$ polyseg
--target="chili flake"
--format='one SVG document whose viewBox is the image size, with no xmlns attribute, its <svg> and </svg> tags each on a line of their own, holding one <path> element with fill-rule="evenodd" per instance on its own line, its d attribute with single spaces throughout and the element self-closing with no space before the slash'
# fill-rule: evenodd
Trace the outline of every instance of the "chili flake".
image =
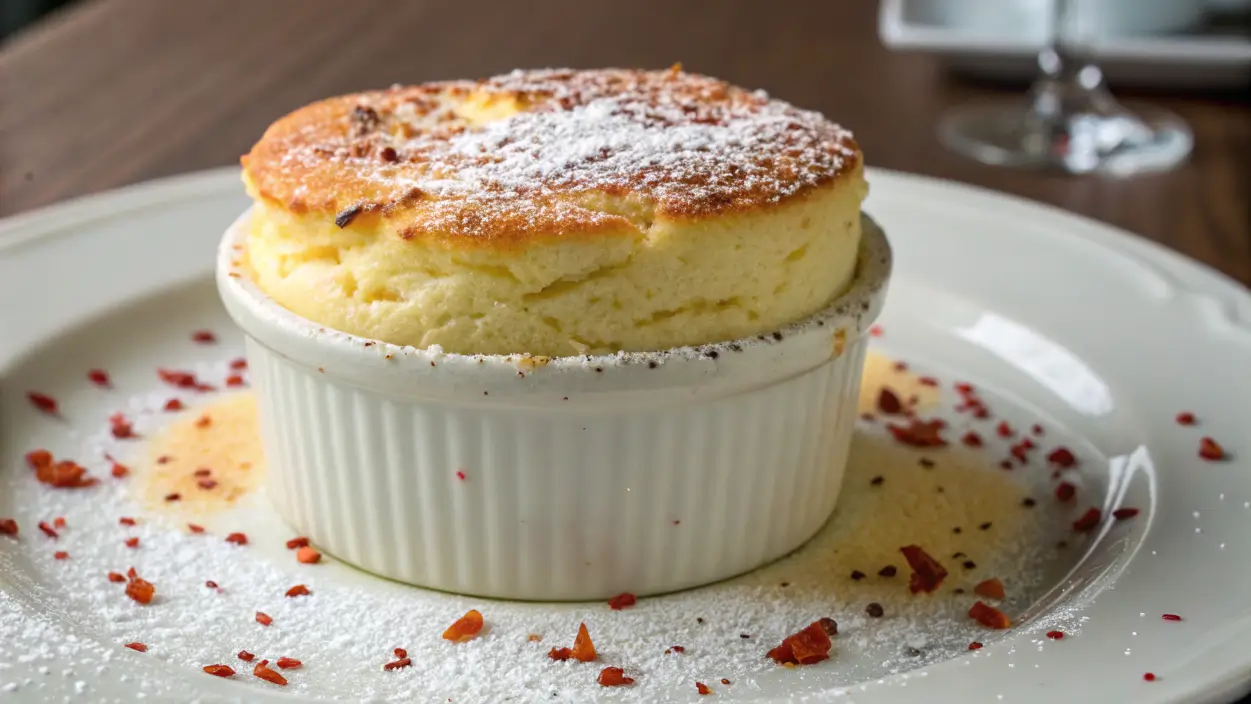
<svg viewBox="0 0 1251 704">
<path fill-rule="evenodd" d="M 1076 491 L 1076 486 L 1069 482 L 1065 481 L 1058 484 L 1055 490 L 1055 496 L 1059 501 L 1066 502 L 1074 498 Z"/>
<path fill-rule="evenodd" d="M 196 524 L 188 523 L 187 526 L 189 531 L 194 534 L 199 534 L 205 532 L 205 529 L 201 526 Z"/>
<path fill-rule="evenodd" d="M 619 594 L 609 599 L 608 604 L 612 610 L 623 610 L 636 604 L 638 599 L 632 594 L 627 592 Z"/>
<path fill-rule="evenodd" d="M 1156 675 L 1150 672 L 1148 672 L 1143 675 L 1143 679 L 1148 682 L 1155 681 L 1157 679 Z"/>
<path fill-rule="evenodd" d="M 212 421 L 211 417 L 206 414 L 201 416 L 195 421 L 194 425 L 198 428 L 205 428 L 211 425 Z"/>
<path fill-rule="evenodd" d="M 677 645 L 669 647 L 665 650 L 665 654 L 678 653 L 680 654 L 685 652 L 685 648 L 682 646 Z"/>
<path fill-rule="evenodd" d="M 281 669 L 297 669 L 302 667 L 302 662 L 299 660 L 287 657 L 279 657 L 276 662 L 277 667 Z"/>
<path fill-rule="evenodd" d="M 1124 508 L 1119 508 L 1113 511 L 1113 517 L 1117 520 L 1126 520 L 1135 517 L 1140 513 L 1139 509 L 1130 507 L 1122 507 Z"/>
<path fill-rule="evenodd" d="M 251 653 L 245 650 L 238 652 L 237 658 L 246 662 L 250 662 L 254 660 L 255 656 Z"/>
<path fill-rule="evenodd" d="M 708 686 L 701 682 L 695 682 L 697 692 L 701 695 L 706 695 L 711 694 L 711 690 Z"/>
<path fill-rule="evenodd" d="M 210 479 L 202 479 L 197 482 L 197 486 L 203 490 L 211 490 L 217 487 L 218 483 L 216 480 Z"/>
<path fill-rule="evenodd" d="M 106 371 L 99 369 L 93 369 L 88 371 L 87 376 L 92 383 L 103 388 L 111 388 L 111 381 Z"/>
<path fill-rule="evenodd" d="M 598 677 L 597 682 L 602 686 L 608 687 L 629 685 L 634 683 L 634 678 L 625 677 L 623 669 L 619 667 L 605 667 L 600 673 Z"/>
<path fill-rule="evenodd" d="M 963 444 L 970 447 L 980 447 L 983 445 L 983 441 L 980 435 L 974 431 L 968 431 L 962 438 Z"/>
<path fill-rule="evenodd" d="M 93 486 L 97 480 L 87 475 L 85 468 L 70 460 L 56 462 L 51 454 L 45 450 L 35 450 L 26 455 L 27 462 L 35 472 L 38 481 L 56 488 L 79 488 Z"/>
<path fill-rule="evenodd" d="M 232 360 L 229 365 L 232 370 L 245 370 L 248 366 L 246 359 L 242 358 L 237 358 Z"/>
<path fill-rule="evenodd" d="M 298 549 L 296 553 L 297 561 L 304 564 L 315 564 L 319 562 L 321 558 L 321 553 L 310 546 L 305 546 Z"/>
<path fill-rule="evenodd" d="M 108 420 L 110 424 L 113 437 L 120 439 L 125 439 L 137 437 L 133 430 L 133 424 L 125 418 L 123 413 L 119 412 L 111 415 Z"/>
<path fill-rule="evenodd" d="M 232 677 L 236 672 L 229 666 L 222 664 L 204 666 L 203 671 L 209 674 L 220 677 Z"/>
<path fill-rule="evenodd" d="M 484 626 L 484 620 L 482 614 L 478 611 L 472 609 L 446 629 L 442 636 L 446 640 L 454 642 L 464 642 L 472 639 L 478 635 Z"/>
<path fill-rule="evenodd" d="M 1001 421 L 996 427 L 996 432 L 999 437 L 1004 438 L 1009 438 L 1015 435 L 1015 430 L 1005 421 Z"/>
<path fill-rule="evenodd" d="M 882 388 L 877 401 L 877 406 L 880 412 L 886 415 L 890 415 L 899 414 L 903 409 L 903 405 L 898 396 L 891 390 L 887 388 Z"/>
<path fill-rule="evenodd" d="M 170 398 L 165 404 L 163 409 L 167 412 L 176 412 L 185 409 L 183 404 L 178 398 Z"/>
<path fill-rule="evenodd" d="M 832 643 L 830 636 L 837 633 L 837 624 L 831 619 L 823 619 L 812 623 L 803 629 L 783 639 L 780 645 L 768 651 L 766 656 L 780 665 L 808 665 L 827 659 Z"/>
<path fill-rule="evenodd" d="M 106 575 L 109 581 L 115 583 L 119 583 L 127 581 L 127 578 L 123 575 L 119 573 L 115 572 L 110 572 Z"/>
<path fill-rule="evenodd" d="M 128 517 L 119 517 L 119 525 L 124 526 L 135 526 L 136 522 L 134 518 Z"/>
<path fill-rule="evenodd" d="M 300 536 L 295 538 L 291 539 L 286 542 L 286 546 L 288 550 L 296 549 L 308 546 L 311 543 L 307 537 Z"/>
<path fill-rule="evenodd" d="M 201 330 L 193 332 L 192 336 L 192 341 L 203 344 L 210 344 L 216 342 L 216 337 L 213 332 L 206 330 Z"/>
<path fill-rule="evenodd" d="M 137 642 L 132 642 L 124 645 L 124 647 L 134 650 L 138 652 L 147 652 L 148 648 L 145 643 Z"/>
<path fill-rule="evenodd" d="M 910 580 L 910 591 L 914 594 L 921 592 L 930 593 L 937 589 L 948 574 L 947 570 L 919 546 L 911 545 L 900 548 L 913 571 Z"/>
<path fill-rule="evenodd" d="M 0 535 L 17 536 L 19 531 L 18 523 L 14 519 L 8 518 L 0 519 Z"/>
<path fill-rule="evenodd" d="M 138 548 L 140 540 L 138 537 L 131 537 L 124 540 L 125 545 L 130 548 Z"/>
<path fill-rule="evenodd" d="M 155 593 L 155 589 L 154 585 L 138 576 L 131 567 L 129 574 L 129 579 L 125 591 L 126 595 L 136 602 L 145 605 L 150 604 L 154 597 Z"/>
<path fill-rule="evenodd" d="M 273 621 L 272 617 L 267 614 L 263 612 L 258 611 L 255 615 L 255 620 L 259 623 L 265 626 L 271 625 Z"/>
<path fill-rule="evenodd" d="M 248 544 L 248 540 L 246 534 L 239 532 L 235 532 L 229 534 L 225 539 L 226 542 L 242 546 Z"/>
<path fill-rule="evenodd" d="M 215 590 L 219 589 L 219 585 L 215 581 L 211 580 L 206 580 L 205 587 L 211 589 L 215 589 Z"/>
<path fill-rule="evenodd" d="M 726 678 L 722 678 L 720 681 L 722 684 L 727 686 L 731 684 L 730 680 Z"/>
<path fill-rule="evenodd" d="M 984 626 L 995 629 L 1005 629 L 1011 627 L 1011 622 L 1008 616 L 1001 611 L 978 600 L 969 610 L 968 615 Z"/>
<path fill-rule="evenodd" d="M 181 500 L 181 494 L 177 492 L 173 492 L 166 495 L 163 499 L 167 502 L 176 502 Z"/>
<path fill-rule="evenodd" d="M 129 468 L 119 463 L 114 462 L 111 469 L 111 475 L 115 478 L 123 478 L 129 474 Z"/>
<path fill-rule="evenodd" d="M 1001 600 L 1005 598 L 1005 591 L 1002 582 L 996 578 L 991 578 L 978 583 L 974 588 L 974 593 L 980 596 L 992 599 Z"/>
<path fill-rule="evenodd" d="M 571 653 L 572 657 L 582 662 L 589 662 L 595 660 L 597 656 L 596 650 L 594 646 L 588 631 L 584 623 L 580 623 L 577 635 L 575 639 Z"/>
<path fill-rule="evenodd" d="M 981 649 L 984 645 L 981 643 L 976 641 L 972 641 L 968 646 L 968 650 L 972 651 Z"/>
<path fill-rule="evenodd" d="M 1201 458 L 1210 461 L 1218 461 L 1226 459 L 1227 455 L 1222 446 L 1212 438 L 1206 436 L 1201 439 L 1198 453 Z"/>
<path fill-rule="evenodd" d="M 383 671 L 391 671 L 411 666 L 411 658 L 404 656 L 392 662 L 387 663 L 383 665 Z"/>
<path fill-rule="evenodd" d="M 1062 631 L 1056 630 L 1052 630 L 1045 633 L 1046 637 L 1054 640 L 1058 640 L 1062 639 L 1066 636 Z"/>
<path fill-rule="evenodd" d="M 1187 412 L 1181 412 L 1177 414 L 1175 419 L 1177 424 L 1185 426 L 1192 426 L 1196 424 L 1197 420 L 1194 413 L 1186 411 Z"/>
<path fill-rule="evenodd" d="M 58 403 L 53 397 L 39 392 L 32 391 L 27 393 L 28 400 L 39 410 L 50 415 L 59 415 Z"/>
<path fill-rule="evenodd" d="M 69 558 L 69 553 L 65 551 L 58 551 L 54 553 L 54 559 L 59 560 L 64 560 Z"/>
<path fill-rule="evenodd" d="M 1071 451 L 1064 447 L 1057 447 L 1047 455 L 1047 461 L 1063 469 L 1072 468 L 1078 464 L 1077 458 Z"/>
<path fill-rule="evenodd" d="M 288 684 L 286 678 L 279 673 L 268 666 L 269 660 L 261 660 L 254 668 L 253 673 L 256 677 L 280 686 L 284 686 Z"/>
<path fill-rule="evenodd" d="M 1073 523 L 1073 530 L 1080 532 L 1087 532 L 1093 530 L 1099 523 L 1102 516 L 1100 509 L 1091 506 L 1078 520 Z"/>
<path fill-rule="evenodd" d="M 1161 619 L 1168 621 L 1183 621 L 1182 617 L 1176 614 L 1166 613 L 1167 614 L 1162 614 Z"/>
<path fill-rule="evenodd" d="M 46 522 L 42 521 L 38 523 L 38 528 L 47 536 L 55 540 L 59 538 L 59 534 Z"/>
<path fill-rule="evenodd" d="M 285 596 L 291 598 L 310 595 L 311 593 L 307 586 L 302 584 L 299 584 L 292 587 L 286 591 Z"/>
<path fill-rule="evenodd" d="M 933 377 L 927 376 L 918 378 L 917 380 L 920 385 L 932 387 L 937 387 L 939 384 L 938 380 Z"/>
<path fill-rule="evenodd" d="M 940 419 L 925 421 L 913 418 L 908 426 L 904 426 L 888 423 L 887 427 L 897 441 L 905 445 L 913 447 L 939 447 L 948 445 L 947 441 L 940 436 L 939 432 L 946 424 Z"/>
<path fill-rule="evenodd" d="M 54 519 L 53 524 L 54 528 L 61 529 L 67 527 L 67 522 L 65 518 L 61 516 L 59 516 Z"/>
<path fill-rule="evenodd" d="M 236 374 L 228 376 L 225 380 L 225 385 L 228 387 L 239 387 L 245 385 L 242 376 Z"/>
</svg>

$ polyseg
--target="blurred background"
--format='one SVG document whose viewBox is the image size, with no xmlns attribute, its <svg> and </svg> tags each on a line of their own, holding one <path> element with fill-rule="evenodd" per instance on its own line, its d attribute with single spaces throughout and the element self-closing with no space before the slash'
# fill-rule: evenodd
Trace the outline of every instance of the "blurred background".
<svg viewBox="0 0 1251 704">
<path fill-rule="evenodd" d="M 962 181 L 1050 203 L 1124 227 L 1198 259 L 1251 284 L 1251 0 L 633 0 L 627 3 L 549 0 L 0 0 L 0 216 L 151 178 L 234 164 L 275 118 L 320 97 L 402 83 L 489 76 L 519 67 L 665 67 L 677 63 L 824 113 L 855 131 L 870 165 Z"/>
</svg>

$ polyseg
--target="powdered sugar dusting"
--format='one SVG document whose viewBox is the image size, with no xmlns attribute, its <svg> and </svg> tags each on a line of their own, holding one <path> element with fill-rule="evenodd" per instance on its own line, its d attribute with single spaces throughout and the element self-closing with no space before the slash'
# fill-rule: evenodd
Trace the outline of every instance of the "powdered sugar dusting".
<svg viewBox="0 0 1251 704">
<path fill-rule="evenodd" d="M 108 479 L 105 451 L 127 461 L 143 449 L 141 442 L 114 440 L 102 421 L 96 432 L 81 440 L 75 455 L 105 481 L 96 489 L 64 491 L 37 485 L 26 470 L 10 466 L 0 482 L 24 531 L 17 542 L 0 536 L 0 567 L 18 597 L 0 592 L 0 626 L 17 636 L 26 664 L 48 668 L 48 679 L 10 681 L 0 667 L 0 686 L 45 693 L 49 681 L 92 696 L 89 674 L 97 668 L 134 673 L 141 693 L 172 692 L 179 677 L 203 684 L 200 667 L 217 663 L 230 664 L 251 687 L 267 688 L 235 654 L 245 649 L 261 658 L 297 657 L 305 666 L 285 673 L 291 683 L 286 691 L 345 699 L 398 701 L 436 697 L 462 701 L 546 700 L 584 701 L 605 695 L 640 701 L 684 700 L 697 679 L 720 691 L 805 692 L 813 682 L 766 660 L 763 654 L 785 636 L 822 616 L 840 623 L 831 660 L 818 666 L 846 687 L 963 654 L 972 639 L 989 643 L 998 636 L 967 619 L 973 583 L 995 575 L 1009 587 L 1003 609 L 1017 618 L 1076 557 L 1074 548 L 1057 559 L 1053 531 L 1072 539 L 1060 508 L 1039 492 L 1037 507 L 1023 509 L 1024 476 L 981 467 L 976 456 L 947 451 L 932 453 L 934 467 L 922 467 L 918 455 L 868 432 L 858 440 L 838 513 L 813 541 L 789 558 L 728 582 L 669 596 L 646 598 L 619 612 L 602 603 L 557 605 L 502 602 L 429 592 L 371 578 L 327 558 L 319 565 L 300 565 L 283 543 L 294 535 L 268 509 L 263 494 L 251 494 L 237 510 L 205 521 L 209 533 L 189 534 L 177 513 L 145 514 L 131 498 L 139 472 L 123 480 Z M 917 597 L 907 592 L 908 568 L 897 547 L 919 542 L 952 572 L 939 594 Z M 163 388 L 130 399 L 126 406 L 140 435 L 152 437 L 171 416 L 161 410 L 171 392 Z M 568 646 L 584 620 L 601 655 L 597 663 L 552 662 L 545 653 L 554 646 Z M 157 599 L 148 607 L 137 605 L 104 575 L 133 566 L 157 587 Z M 478 638 L 458 645 L 441 640 L 440 633 L 470 607 L 482 610 L 488 625 Z M 622 666 L 635 685 L 607 691 L 595 682 L 600 667 Z M 32 528 L 56 515 L 68 520 L 55 544 Z M 223 363 L 195 367 L 198 377 L 213 384 L 233 372 Z M 383 673 L 395 647 L 405 648 L 416 666 Z M 249 533 L 248 547 L 229 545 L 222 537 L 235 529 Z M 312 595 L 290 599 L 283 595 L 294 584 L 306 584 Z M 869 602 L 881 605 L 885 615 L 877 619 L 865 612 Z M 143 655 L 122 648 L 135 640 L 149 647 Z M 269 628 L 254 621 L 257 610 L 274 617 Z M 956 550 L 977 562 L 977 568 L 962 568 Z M 119 527 L 123 514 L 139 519 L 135 527 Z M 127 536 L 141 537 L 139 549 L 124 547 Z M 877 574 L 888 563 L 898 569 L 893 578 Z M 52 550 L 67 550 L 71 559 L 54 561 Z"/>
<path fill-rule="evenodd" d="M 825 182 L 857 163 L 859 153 L 850 133 L 816 113 L 711 78 L 677 71 L 520 71 L 476 83 L 440 83 L 341 97 L 300 110 L 275 124 L 245 162 L 259 192 L 295 210 L 328 209 L 340 214 L 340 222 L 373 212 L 400 219 L 403 234 L 493 235 L 597 224 L 617 215 L 587 202 L 588 193 L 627 198 L 644 213 L 699 214 L 773 203 Z"/>
</svg>

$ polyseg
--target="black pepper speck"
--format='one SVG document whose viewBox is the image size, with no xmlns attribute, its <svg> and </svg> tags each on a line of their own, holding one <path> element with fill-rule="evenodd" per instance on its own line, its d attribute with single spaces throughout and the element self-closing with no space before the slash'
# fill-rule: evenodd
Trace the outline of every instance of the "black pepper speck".
<svg viewBox="0 0 1251 704">
<path fill-rule="evenodd" d="M 985 531 L 985 530 L 989 530 L 991 528 L 992 524 L 991 522 L 986 522 L 979 525 L 979 529 Z"/>
<path fill-rule="evenodd" d="M 878 486 L 882 485 L 884 481 L 884 477 L 880 476 L 876 476 L 871 479 L 871 485 Z"/>
<path fill-rule="evenodd" d="M 782 341 L 783 337 L 782 333 L 778 332 L 774 332 L 772 335 L 773 339 L 777 341 Z"/>
<path fill-rule="evenodd" d="M 866 613 L 873 618 L 881 618 L 884 614 L 884 609 L 880 603 L 872 602 L 866 606 Z"/>
<path fill-rule="evenodd" d="M 897 573 L 897 568 L 893 565 L 888 565 L 879 570 L 878 575 L 884 577 L 894 577 Z"/>
<path fill-rule="evenodd" d="M 862 572 L 858 570 L 853 570 L 850 575 L 851 579 L 858 581 L 864 578 L 866 575 Z"/>
<path fill-rule="evenodd" d="M 971 560 L 967 560 L 962 563 L 963 568 L 971 570 L 976 568 L 976 563 Z"/>
<path fill-rule="evenodd" d="M 1030 497 L 1026 497 L 1022 502 L 1022 505 L 1028 508 L 1036 506 L 1036 500 Z"/>
</svg>

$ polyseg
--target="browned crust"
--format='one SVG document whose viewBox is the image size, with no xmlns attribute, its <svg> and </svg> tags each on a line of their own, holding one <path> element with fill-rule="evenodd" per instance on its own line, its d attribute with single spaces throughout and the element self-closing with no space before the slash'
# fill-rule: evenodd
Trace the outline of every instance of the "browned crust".
<svg viewBox="0 0 1251 704">
<path fill-rule="evenodd" d="M 261 200 L 295 214 L 325 217 L 343 227 L 385 223 L 403 238 L 514 243 L 538 237 L 600 233 L 634 227 L 625 217 L 582 207 L 579 196 L 594 192 L 631 198 L 657 217 L 688 219 L 763 208 L 811 191 L 861 169 L 862 156 L 851 134 L 819 115 L 709 77 L 686 73 L 676 68 L 663 71 L 614 70 L 518 72 L 477 82 L 443 82 L 335 97 L 303 107 L 275 122 L 242 161 L 247 177 Z M 457 111 L 470 100 L 476 105 L 509 102 L 521 111 L 510 117 L 475 124 Z"/>
</svg>

